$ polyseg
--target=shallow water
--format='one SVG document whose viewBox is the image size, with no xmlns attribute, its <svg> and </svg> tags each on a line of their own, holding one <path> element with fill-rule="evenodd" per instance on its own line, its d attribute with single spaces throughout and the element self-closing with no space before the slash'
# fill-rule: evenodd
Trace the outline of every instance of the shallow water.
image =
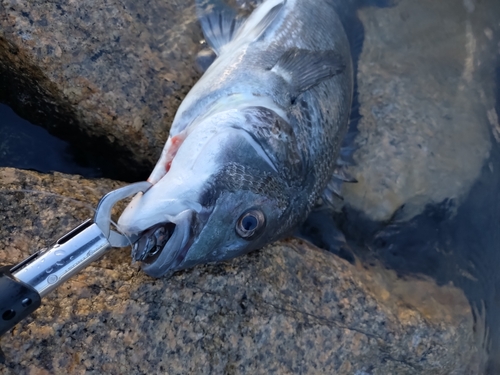
<svg viewBox="0 0 500 375">
<path fill-rule="evenodd" d="M 6 105 L 0 103 L 0 167 L 13 167 L 34 170 L 45 173 L 55 171 L 72 174 L 78 174 L 90 178 L 102 177 L 103 173 L 100 167 L 90 160 L 76 147 L 51 135 L 48 131 L 25 120 L 18 115 Z"/>
<path fill-rule="evenodd" d="M 379 263 L 383 266 L 397 271 L 400 276 L 413 275 L 429 276 L 441 285 L 453 283 L 464 291 L 475 313 L 478 343 L 489 358 L 484 369 L 485 374 L 500 374 L 500 198 L 500 126 L 498 120 L 500 113 L 500 8 L 497 0 L 479 1 L 403 1 L 391 8 L 372 8 L 362 11 L 360 16 L 365 28 L 364 50 L 360 57 L 358 80 L 361 120 L 359 124 L 358 149 L 355 156 L 358 165 L 351 169 L 360 183 L 344 187 L 345 200 L 339 212 L 330 221 L 320 216 L 314 224 L 320 233 L 330 233 L 330 225 L 338 225 L 347 238 L 347 246 L 331 248 L 327 244 L 338 244 L 338 239 L 315 233 L 315 242 L 352 261 L 357 258 L 366 263 Z M 12 166 L 46 172 L 54 170 L 94 177 L 110 175 L 72 150 L 67 143 L 52 138 L 44 131 L 15 116 L 6 106 L 0 104 L 0 166 Z"/>
<path fill-rule="evenodd" d="M 441 285 L 452 283 L 463 290 L 474 310 L 478 345 L 484 346 L 488 359 L 484 367 L 485 374 L 500 374 L 500 223 L 499 215 L 500 167 L 499 123 L 500 88 L 500 4 L 495 1 L 463 1 L 421 2 L 401 1 L 395 8 L 372 10 L 361 14 L 366 30 L 364 57 L 366 64 L 360 68 L 360 90 L 361 112 L 358 163 L 353 169 L 360 182 L 357 186 L 345 186 L 346 203 L 336 219 L 346 235 L 352 251 L 365 262 L 377 262 L 403 275 L 428 275 Z"/>
<path fill-rule="evenodd" d="M 500 374 L 500 221 L 499 217 L 500 165 L 499 121 L 500 107 L 500 4 L 496 1 L 423 1 L 419 2 L 402 0 L 394 7 L 365 9 L 359 12 L 365 30 L 363 51 L 360 56 L 358 75 L 360 110 L 359 134 L 356 141 L 358 147 L 354 159 L 358 164 L 350 168 L 359 183 L 343 186 L 344 201 L 332 220 L 322 211 L 308 221 L 308 233 L 315 233 L 315 244 L 335 252 L 350 261 L 355 259 L 397 271 L 399 276 L 429 276 L 440 285 L 452 284 L 463 290 L 473 309 L 477 344 L 488 359 L 483 361 L 484 374 Z M 339 236 L 331 233 L 331 226 L 336 224 L 347 238 L 347 245 L 339 247 Z"/>
</svg>

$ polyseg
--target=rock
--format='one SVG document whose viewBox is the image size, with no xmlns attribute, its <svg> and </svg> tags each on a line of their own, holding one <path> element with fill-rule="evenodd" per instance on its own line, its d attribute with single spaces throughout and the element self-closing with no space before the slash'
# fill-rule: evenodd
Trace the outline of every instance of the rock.
<svg viewBox="0 0 500 375">
<path fill-rule="evenodd" d="M 0 3 L 0 100 L 5 101 L 31 122 L 44 126 L 57 135 L 86 147 L 106 151 L 111 155 L 123 177 L 133 181 L 134 176 L 148 174 L 161 151 L 176 110 L 182 99 L 199 77 L 194 63 L 202 35 L 194 14 L 194 2 L 178 1 L 151 1 L 146 5 L 138 5 L 134 0 L 89 1 L 79 4 L 62 1 L 34 1 L 29 3 L 9 0 Z"/>
<path fill-rule="evenodd" d="M 130 265 L 130 249 L 114 250 L 45 298 L 41 309 L 2 338 L 1 345 L 7 356 L 6 365 L 0 367 L 0 374 L 60 374 L 229 373 L 267 374 L 272 373 L 399 374 L 477 374 L 482 359 L 478 352 L 470 307 L 462 292 L 452 286 L 438 286 L 428 279 L 398 279 L 391 271 L 351 264 L 333 255 L 296 240 L 286 240 L 226 263 L 202 266 L 176 274 L 170 279 L 151 279 Z M 107 180 L 90 180 L 60 174 L 48 175 L 5 168 L 0 170 L 0 262 L 12 264 L 20 261 L 36 250 L 42 248 L 91 215 L 91 209 L 102 195 L 120 184 Z"/>
<path fill-rule="evenodd" d="M 389 220 L 404 204 L 404 210 L 399 212 L 399 219 L 408 219 L 422 212 L 426 205 L 439 203 L 446 199 L 454 199 L 458 204 L 464 198 L 478 176 L 491 148 L 490 134 L 500 134 L 495 109 L 495 88 L 494 75 L 500 38 L 500 26 L 498 22 L 500 3 L 495 0 L 475 2 L 400 0 L 396 6 L 389 8 L 364 8 L 358 12 L 365 29 L 365 37 L 358 72 L 360 111 L 363 117 L 359 124 L 360 136 L 356 139 L 360 147 L 354 156 L 358 165 L 350 170 L 360 183 L 343 185 L 343 194 L 347 203 L 373 220 Z"/>
</svg>

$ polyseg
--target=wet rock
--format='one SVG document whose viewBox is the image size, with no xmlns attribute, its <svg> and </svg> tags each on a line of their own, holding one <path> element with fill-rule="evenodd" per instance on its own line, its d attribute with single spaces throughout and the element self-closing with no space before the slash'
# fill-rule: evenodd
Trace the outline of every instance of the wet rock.
<svg viewBox="0 0 500 375">
<path fill-rule="evenodd" d="M 130 265 L 129 249 L 113 251 L 47 297 L 33 319 L 28 319 L 3 337 L 1 344 L 9 359 L 0 369 L 0 374 L 63 374 L 104 373 L 108 374 L 179 373 L 252 373 L 419 374 L 477 374 L 481 359 L 477 352 L 471 310 L 462 292 L 451 286 L 438 286 L 426 279 L 398 279 L 392 271 L 353 265 L 333 255 L 296 240 L 287 240 L 226 263 L 202 266 L 176 274 L 170 279 L 151 279 Z M 105 180 L 89 180 L 60 174 L 48 175 L 5 168 L 0 170 L 0 263 L 15 263 L 48 244 L 92 214 L 91 208 L 105 192 L 118 186 L 116 182 Z"/>
<path fill-rule="evenodd" d="M 42 125 L 54 133 L 89 148 L 109 150 L 123 177 L 133 181 L 135 175 L 148 173 L 160 152 L 176 109 L 184 96 L 199 77 L 194 64 L 196 53 L 200 48 L 201 32 L 194 15 L 193 2 L 179 1 L 152 1 L 138 5 L 134 0 L 89 1 L 79 4 L 62 1 L 41 1 L 24 2 L 7 0 L 0 3 L 0 100 L 5 101 L 31 122 Z"/>
<path fill-rule="evenodd" d="M 396 6 L 388 8 L 364 8 L 358 13 L 365 28 L 365 37 L 358 72 L 360 111 L 363 117 L 359 124 L 360 135 L 357 140 L 360 147 L 355 156 L 358 165 L 351 170 L 360 183 L 344 185 L 343 192 L 346 202 L 373 220 L 389 220 L 404 204 L 404 210 L 398 212 L 398 219 L 408 219 L 422 212 L 427 204 L 437 204 L 446 199 L 454 199 L 459 203 L 467 193 L 478 176 L 491 148 L 490 133 L 497 134 L 499 126 L 495 110 L 495 84 L 494 79 L 500 33 L 498 18 L 500 3 L 494 0 L 480 2 L 466 1 L 422 1 L 400 0 Z"/>
</svg>

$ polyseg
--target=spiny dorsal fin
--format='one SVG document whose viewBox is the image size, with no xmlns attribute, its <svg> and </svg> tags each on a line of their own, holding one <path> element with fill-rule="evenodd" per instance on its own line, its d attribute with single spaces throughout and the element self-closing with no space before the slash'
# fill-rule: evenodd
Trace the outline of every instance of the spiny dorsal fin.
<svg viewBox="0 0 500 375">
<path fill-rule="evenodd" d="M 278 74 L 291 85 L 292 89 L 291 93 L 293 102 L 297 96 L 322 82 L 323 81 L 341 73 L 345 68 L 345 63 L 339 54 L 332 50 L 322 51 L 313 51 L 296 48 L 292 48 L 284 53 L 273 68 L 270 70 Z"/>
<path fill-rule="evenodd" d="M 237 16 L 237 14 L 235 10 L 221 1 L 217 1 L 197 0 L 196 4 L 197 12 L 205 39 L 209 45 L 217 55 L 220 55 L 222 47 L 230 42 L 240 27 L 243 20 Z"/>
<path fill-rule="evenodd" d="M 358 182 L 356 178 L 349 172 L 347 170 L 345 166 L 337 166 L 334 171 L 333 176 L 334 177 L 339 180 L 343 182 L 347 182 L 352 183 Z"/>
<path fill-rule="evenodd" d="M 235 39 L 243 39 L 249 42 L 259 39 L 266 30 L 273 22 L 284 7 L 286 0 L 270 0 L 257 7 L 245 23 L 240 29 Z"/>
</svg>

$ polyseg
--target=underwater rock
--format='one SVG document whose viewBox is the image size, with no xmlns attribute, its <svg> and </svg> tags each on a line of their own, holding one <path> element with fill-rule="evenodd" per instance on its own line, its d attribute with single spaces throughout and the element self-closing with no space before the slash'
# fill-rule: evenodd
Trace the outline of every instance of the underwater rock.
<svg viewBox="0 0 500 375">
<path fill-rule="evenodd" d="M 40 309 L 2 338 L 0 343 L 7 357 L 6 365 L 0 365 L 0 374 L 57 374 L 104 373 L 108 374 L 181 373 L 234 373 L 265 374 L 272 373 L 399 374 L 477 374 L 482 359 L 478 353 L 471 309 L 462 292 L 451 286 L 438 286 L 428 279 L 398 279 L 392 271 L 351 264 L 333 255 L 296 240 L 286 240 L 225 263 L 201 266 L 175 274 L 171 279 L 152 279 L 130 265 L 130 249 L 115 249 L 45 298 Z M 60 174 L 46 175 L 3 167 L 0 172 L 0 263 L 13 264 L 44 247 L 90 216 L 99 198 L 110 189 L 118 187 L 119 183 L 108 180 L 91 180 Z"/>
<path fill-rule="evenodd" d="M 493 139 L 491 133 L 498 135 L 499 123 L 495 115 L 495 71 L 500 39 L 500 25 L 498 21 L 500 2 L 493 0 L 479 2 L 446 0 L 437 2 L 429 0 L 422 1 L 400 0 L 393 8 L 362 8 L 358 14 L 365 28 L 363 49 L 359 62 L 358 76 L 360 111 L 359 134 L 357 141 L 359 148 L 355 155 L 357 165 L 349 170 L 358 180 L 358 184 L 344 184 L 342 192 L 346 202 L 372 220 L 389 220 L 404 204 L 404 209 L 398 212 L 398 219 L 409 219 L 423 211 L 426 205 L 439 203 L 448 198 L 460 203 L 467 194 L 488 157 Z"/>
<path fill-rule="evenodd" d="M 0 101 L 6 102 L 23 117 L 68 140 L 78 143 L 86 142 L 88 148 L 107 148 L 124 175 L 130 180 L 135 176 L 147 173 L 153 166 L 167 137 L 170 124 L 181 100 L 200 76 L 195 67 L 196 54 L 203 47 L 199 44 L 202 36 L 194 11 L 194 2 L 178 1 L 151 1 L 144 5 L 131 0 L 89 1 L 80 4 L 62 1 L 37 1 L 23 2 L 7 0 L 0 3 Z"/>
</svg>

